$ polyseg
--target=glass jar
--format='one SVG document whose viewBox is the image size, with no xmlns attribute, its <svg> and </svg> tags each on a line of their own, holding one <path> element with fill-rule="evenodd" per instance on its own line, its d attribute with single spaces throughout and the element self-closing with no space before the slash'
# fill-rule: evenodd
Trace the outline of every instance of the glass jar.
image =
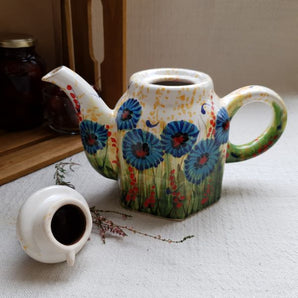
<svg viewBox="0 0 298 298">
<path fill-rule="evenodd" d="M 55 85 L 48 83 L 44 83 L 43 90 L 43 94 L 45 105 L 45 117 L 50 128 L 59 133 L 66 134 L 79 134 L 79 121 L 77 117 L 75 109 L 72 103 L 68 97 L 65 92 Z"/>
<path fill-rule="evenodd" d="M 43 121 L 43 103 L 41 87 L 42 85 L 41 78 L 45 72 L 45 64 L 35 51 L 35 40 L 32 36 L 20 34 L 11 34 L 9 35 L 0 35 L 0 102 L 1 106 L 0 113 L 0 128 L 8 130 L 16 130 L 29 129 L 40 125 Z"/>
</svg>

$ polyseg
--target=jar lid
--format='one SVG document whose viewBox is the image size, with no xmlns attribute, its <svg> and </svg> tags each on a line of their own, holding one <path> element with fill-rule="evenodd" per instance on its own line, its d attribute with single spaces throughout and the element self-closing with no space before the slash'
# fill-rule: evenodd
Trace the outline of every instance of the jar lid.
<svg viewBox="0 0 298 298">
<path fill-rule="evenodd" d="M 9 34 L 0 34 L 0 47 L 5 48 L 23 48 L 30 47 L 34 46 L 35 42 L 35 40 L 32 35 L 21 34 L 11 33 Z"/>
</svg>

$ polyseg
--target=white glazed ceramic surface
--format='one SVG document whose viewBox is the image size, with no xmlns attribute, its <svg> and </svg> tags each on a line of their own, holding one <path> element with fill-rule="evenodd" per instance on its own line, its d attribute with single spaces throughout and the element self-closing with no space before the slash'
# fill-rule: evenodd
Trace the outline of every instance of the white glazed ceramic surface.
<svg viewBox="0 0 298 298">
<path fill-rule="evenodd" d="M 17 236 L 22 247 L 29 256 L 38 261 L 46 263 L 55 263 L 67 261 L 68 265 L 73 265 L 75 260 L 75 254 L 79 252 L 88 239 L 92 228 L 92 219 L 88 205 L 84 198 L 76 191 L 68 187 L 56 185 L 44 188 L 36 192 L 27 199 L 20 209 L 17 221 Z M 77 206 L 85 218 L 85 228 L 80 238 L 75 243 L 68 245 L 64 245 L 57 240 L 53 234 L 51 227 L 52 220 L 55 213 L 62 207 L 68 205 Z"/>
</svg>

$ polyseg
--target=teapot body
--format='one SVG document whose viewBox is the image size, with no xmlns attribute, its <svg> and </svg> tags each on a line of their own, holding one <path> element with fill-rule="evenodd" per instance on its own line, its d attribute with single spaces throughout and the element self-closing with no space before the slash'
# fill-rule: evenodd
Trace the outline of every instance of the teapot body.
<svg viewBox="0 0 298 298">
<path fill-rule="evenodd" d="M 56 84 L 66 93 L 73 102 L 80 124 L 80 132 L 86 155 L 94 169 L 106 177 L 119 181 L 121 193 L 121 204 L 125 207 L 167 218 L 182 219 L 214 203 L 220 198 L 222 181 L 225 162 L 237 162 L 257 156 L 275 144 L 284 131 L 287 120 L 287 112 L 283 100 L 273 90 L 260 86 L 247 86 L 236 90 L 220 99 L 214 91 L 212 79 L 205 73 L 186 69 L 164 68 L 146 70 L 135 73 L 130 79 L 128 88 L 113 110 L 109 109 L 91 86 L 78 75 L 63 65 L 46 75 L 43 80 Z M 253 102 L 261 102 L 271 107 L 273 116 L 267 128 L 260 136 L 249 142 L 241 145 L 232 144 L 229 140 L 230 122 L 237 111 L 243 106 Z"/>
<path fill-rule="evenodd" d="M 132 76 L 127 91 L 117 104 L 115 110 L 115 115 L 117 130 L 115 136 L 119 170 L 118 175 L 121 193 L 121 202 L 123 206 L 136 210 L 164 217 L 181 219 L 210 205 L 219 199 L 221 191 L 221 184 L 225 160 L 229 129 L 229 117 L 225 108 L 221 107 L 219 97 L 214 93 L 212 79 L 205 74 L 183 69 L 160 69 L 140 72 Z"/>
</svg>

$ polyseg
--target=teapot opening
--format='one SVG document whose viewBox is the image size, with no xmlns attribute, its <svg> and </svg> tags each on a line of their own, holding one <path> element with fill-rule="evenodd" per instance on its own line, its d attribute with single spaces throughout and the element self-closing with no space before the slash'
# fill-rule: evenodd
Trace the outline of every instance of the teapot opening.
<svg viewBox="0 0 298 298">
<path fill-rule="evenodd" d="M 57 241 L 64 245 L 71 245 L 79 241 L 85 232 L 86 228 L 86 219 L 84 214 L 82 210 L 78 207 L 72 204 L 68 204 L 61 207 L 54 213 L 51 223 L 51 230 L 54 237 Z"/>
<path fill-rule="evenodd" d="M 152 82 L 152 84 L 156 85 L 165 86 L 185 86 L 192 85 L 195 83 L 187 80 L 163 80 L 161 81 Z"/>
<path fill-rule="evenodd" d="M 179 68 L 157 68 L 155 69 L 151 69 L 140 71 L 132 75 L 129 82 L 129 86 L 143 86 L 143 87 L 155 90 L 162 87 L 169 88 L 173 91 L 177 92 L 181 88 L 188 88 L 192 89 L 201 88 L 213 89 L 213 83 L 211 79 L 207 74 L 197 71 Z"/>
</svg>

